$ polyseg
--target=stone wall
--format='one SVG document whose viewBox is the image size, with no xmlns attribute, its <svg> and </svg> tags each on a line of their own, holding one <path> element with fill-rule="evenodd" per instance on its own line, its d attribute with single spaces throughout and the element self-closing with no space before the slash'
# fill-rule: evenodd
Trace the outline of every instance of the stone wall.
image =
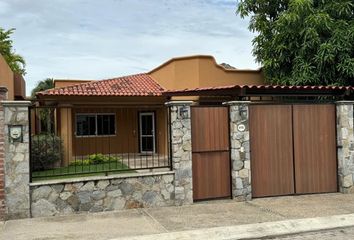
<svg viewBox="0 0 354 240">
<path fill-rule="evenodd" d="M 175 172 L 175 194 L 176 205 L 193 204 L 193 195 L 192 172 L 192 158 L 191 125 L 191 115 L 190 106 L 193 102 L 189 101 L 179 102 L 170 102 L 165 105 L 170 106 L 170 118 L 172 154 L 172 167 Z"/>
<path fill-rule="evenodd" d="M 25 101 L 3 101 L 2 104 L 4 108 L 4 119 L 5 127 L 4 131 L 5 143 L 5 182 L 6 216 L 7 219 L 23 218 L 30 216 L 29 187 L 29 134 L 28 107 L 31 102 Z M 12 125 L 22 126 L 22 135 L 21 140 L 17 141 L 12 140 L 9 135 L 9 127 Z"/>
<path fill-rule="evenodd" d="M 57 183 L 49 182 L 33 183 L 31 187 L 31 209 L 32 217 L 36 217 L 62 215 L 83 212 L 96 212 L 125 209 L 146 207 L 169 206 L 173 206 L 175 194 L 174 179 L 173 173 L 169 172 L 167 173 L 151 173 L 135 177 L 120 176 L 98 180 L 76 180 L 73 182 L 57 181 Z"/>
<path fill-rule="evenodd" d="M 232 182 L 232 194 L 234 199 L 238 201 L 242 201 L 251 200 L 251 170 L 249 134 L 249 102 L 244 102 L 234 101 L 226 103 L 230 106 L 230 130 L 231 152 L 231 162 L 232 168 L 231 172 Z"/>
<path fill-rule="evenodd" d="M 353 113 L 353 108 L 354 102 L 341 101 L 343 102 L 337 102 L 337 139 L 338 153 L 337 151 L 338 159 L 338 172 L 339 188 L 340 192 L 345 193 L 354 193 L 354 137 L 353 124 L 354 120 Z"/>
<path fill-rule="evenodd" d="M 4 122 L 4 113 L 2 104 L 0 104 L 0 220 L 4 220 L 5 218 L 5 178 L 4 174 L 5 152 L 5 139 L 4 134 L 5 136 L 4 129 L 5 129 Z M 4 87 L 0 87 L 0 101 L 5 100 L 6 100 L 7 96 L 7 89 Z"/>
</svg>

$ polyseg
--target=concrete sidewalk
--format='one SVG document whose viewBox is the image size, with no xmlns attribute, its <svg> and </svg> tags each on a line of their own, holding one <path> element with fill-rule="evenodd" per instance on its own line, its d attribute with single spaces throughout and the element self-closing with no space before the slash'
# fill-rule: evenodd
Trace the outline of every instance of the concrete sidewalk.
<svg viewBox="0 0 354 240">
<path fill-rule="evenodd" d="M 0 225 L 0 239 L 10 240 L 15 239 L 93 239 L 100 240 L 136 236 L 195 230 L 204 233 L 208 227 L 213 229 L 220 227 L 235 228 L 246 228 L 245 224 L 251 224 L 284 221 L 295 219 L 324 217 L 328 216 L 354 213 L 354 194 L 341 194 L 329 194 L 294 196 L 256 199 L 249 202 L 237 202 L 230 200 L 214 201 L 199 203 L 190 206 L 143 209 L 137 209 L 113 212 L 85 214 L 46 218 L 42 218 L 8 221 Z M 297 224 L 290 221 L 288 227 L 288 231 Z M 345 223 L 350 225 L 352 218 L 348 215 Z M 299 222 L 304 222 L 306 227 L 310 226 L 304 219 Z"/>
<path fill-rule="evenodd" d="M 334 229 L 352 227 L 354 223 L 354 214 L 348 214 L 346 215 L 338 215 L 326 217 L 310 218 L 289 220 L 273 222 L 268 222 L 252 224 L 239 225 L 222 227 L 208 228 L 177 232 L 162 233 L 158 234 L 117 238 L 114 240 L 155 240 L 176 239 L 180 240 L 209 239 L 236 240 L 238 239 L 242 240 L 249 239 L 262 239 L 273 238 L 277 236 L 287 236 L 302 233 L 318 231 L 325 229 Z"/>
</svg>

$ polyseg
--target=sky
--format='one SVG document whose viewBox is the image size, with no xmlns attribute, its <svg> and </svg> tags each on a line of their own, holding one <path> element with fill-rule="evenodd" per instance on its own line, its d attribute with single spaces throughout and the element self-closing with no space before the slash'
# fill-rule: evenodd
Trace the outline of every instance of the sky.
<svg viewBox="0 0 354 240">
<path fill-rule="evenodd" d="M 63 79 L 103 79 L 138 73 L 147 72 L 173 57 L 199 54 L 208 55 L 213 55 L 218 63 L 224 62 L 241 69 L 254 69 L 259 67 L 252 55 L 252 39 L 254 35 L 248 29 L 248 19 L 242 19 L 235 14 L 237 0 L 0 0 L 0 28 L 17 28 L 12 37 L 16 52 L 23 56 L 27 63 L 25 76 L 28 95 L 37 82 L 46 78 Z"/>
</svg>

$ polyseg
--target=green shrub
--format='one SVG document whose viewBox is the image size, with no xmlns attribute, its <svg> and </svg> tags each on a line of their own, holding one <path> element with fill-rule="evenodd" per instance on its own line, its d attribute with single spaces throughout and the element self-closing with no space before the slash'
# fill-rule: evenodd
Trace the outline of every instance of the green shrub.
<svg viewBox="0 0 354 240">
<path fill-rule="evenodd" d="M 102 163 L 116 162 L 122 159 L 119 157 L 107 156 L 103 154 L 99 153 L 98 154 L 94 154 L 90 155 L 86 158 L 82 160 L 77 160 L 68 164 L 71 166 L 76 166 L 91 165 L 104 164 Z"/>
<path fill-rule="evenodd" d="M 39 135 L 35 135 L 31 137 L 31 164 L 33 171 L 44 170 L 53 168 L 55 164 L 60 162 L 62 158 L 63 154 L 63 150 L 61 138 L 57 136 L 52 134 L 41 134 Z"/>
</svg>

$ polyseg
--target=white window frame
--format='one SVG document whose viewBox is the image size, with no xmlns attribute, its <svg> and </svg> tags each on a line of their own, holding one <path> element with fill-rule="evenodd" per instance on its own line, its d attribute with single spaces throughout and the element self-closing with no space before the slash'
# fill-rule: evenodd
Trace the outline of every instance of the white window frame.
<svg viewBox="0 0 354 240">
<path fill-rule="evenodd" d="M 139 112 L 139 135 L 140 149 L 140 153 L 155 153 L 156 151 L 156 137 L 155 120 L 155 112 Z M 153 130 L 152 134 L 147 135 L 143 135 L 142 132 L 142 116 L 152 116 L 152 128 Z M 152 137 L 153 139 L 153 151 L 143 151 L 142 148 L 142 139 L 144 136 L 147 137 Z"/>
<path fill-rule="evenodd" d="M 117 134 L 117 126 L 116 113 L 76 113 L 75 116 L 75 135 L 77 138 L 94 137 L 109 137 L 116 136 Z M 77 135 L 77 117 L 79 116 L 95 116 L 95 134 L 93 135 Z M 114 116 L 114 134 L 98 135 L 98 124 L 97 117 L 99 115 L 110 115 Z"/>
</svg>

